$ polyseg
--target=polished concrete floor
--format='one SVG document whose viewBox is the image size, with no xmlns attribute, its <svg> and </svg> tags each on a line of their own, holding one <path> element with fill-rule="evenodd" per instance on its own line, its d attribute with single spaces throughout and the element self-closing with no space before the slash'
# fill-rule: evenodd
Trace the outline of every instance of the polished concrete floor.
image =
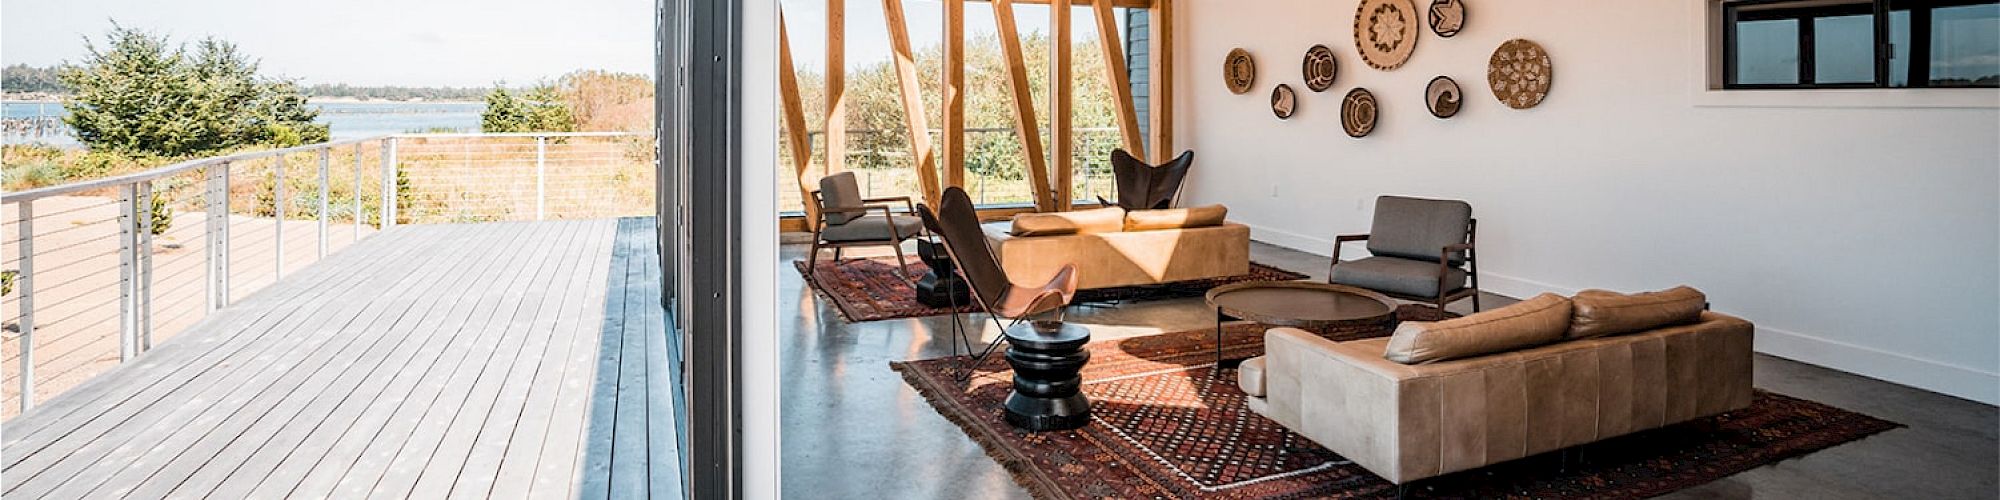
<svg viewBox="0 0 2000 500">
<path fill-rule="evenodd" d="M 783 385 L 782 486 L 786 497 L 840 499 L 1030 498 L 981 448 L 935 411 L 889 367 L 887 362 L 945 356 L 952 352 L 946 317 L 849 323 L 842 320 L 833 305 L 812 294 L 789 262 L 805 257 L 805 245 L 786 245 L 781 253 L 780 292 Z M 1803 457 L 1766 466 L 1668 496 L 1672 498 L 1947 498 L 1992 499 L 2000 496 L 2000 409 L 1990 406 L 1760 354 L 1755 375 L 1758 387 L 1888 419 L 1908 426 Z M 1091 325 L 1097 339 L 1204 328 L 1214 319 L 1198 298 L 1125 304 L 1114 308 L 1073 308 L 1069 320 Z M 1325 279 L 1327 261 L 1322 257 L 1259 243 L 1252 250 L 1254 260 Z M 1505 305 L 1510 299 L 1488 295 L 1485 306 Z M 1464 301 L 1450 309 L 1464 314 Z"/>
</svg>

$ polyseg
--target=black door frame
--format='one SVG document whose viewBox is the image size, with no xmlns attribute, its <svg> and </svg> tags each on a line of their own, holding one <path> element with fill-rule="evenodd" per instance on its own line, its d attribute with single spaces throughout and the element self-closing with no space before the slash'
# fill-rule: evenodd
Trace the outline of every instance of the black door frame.
<svg viewBox="0 0 2000 500">
<path fill-rule="evenodd" d="M 689 398 L 687 491 L 690 499 L 731 499 L 743 496 L 741 350 L 743 322 L 742 228 L 743 147 L 741 143 L 742 115 L 743 0 L 659 0 L 658 95 L 660 223 L 668 305 L 688 349 L 684 367 Z"/>
</svg>

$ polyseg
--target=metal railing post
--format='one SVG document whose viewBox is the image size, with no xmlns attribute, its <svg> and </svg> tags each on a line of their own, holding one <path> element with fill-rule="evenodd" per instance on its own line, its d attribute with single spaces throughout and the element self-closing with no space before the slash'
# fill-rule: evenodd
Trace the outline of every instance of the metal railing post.
<svg viewBox="0 0 2000 500">
<path fill-rule="evenodd" d="M 274 280 L 282 278 L 284 269 L 285 247 L 284 229 L 287 210 L 285 182 L 285 163 L 283 154 L 275 155 L 275 163 L 273 169 L 273 178 L 274 182 L 273 193 L 274 233 L 275 248 L 274 265 Z"/>
<path fill-rule="evenodd" d="M 135 260 L 136 184 L 126 184 L 119 189 L 118 198 L 119 213 L 117 217 L 119 228 L 119 282 L 118 287 L 119 301 L 119 354 L 121 363 L 129 361 L 135 353 L 136 325 L 134 296 L 135 284 Z"/>
<path fill-rule="evenodd" d="M 33 211 L 33 200 L 21 201 L 18 212 L 18 234 L 19 265 L 17 283 L 20 296 L 18 303 L 20 309 L 19 330 L 19 387 L 18 391 L 20 412 L 25 413 L 34 406 L 34 289 Z"/>
<path fill-rule="evenodd" d="M 137 251 L 135 258 L 137 269 L 137 286 L 135 293 L 137 320 L 137 343 L 140 352 L 150 351 L 152 345 L 153 316 L 152 291 L 154 269 L 152 264 L 153 242 L 155 223 L 153 214 L 162 207 L 156 206 L 156 200 L 151 181 L 140 181 L 136 187 L 138 205 L 135 213 L 137 234 Z"/>
<path fill-rule="evenodd" d="M 536 208 L 537 220 L 545 220 L 546 180 L 545 155 L 546 151 L 546 136 L 536 136 Z"/>
<path fill-rule="evenodd" d="M 208 311 L 212 312 L 228 305 L 230 296 L 229 289 L 229 205 L 228 190 L 230 163 L 224 162 L 207 167 L 208 189 L 206 195 L 208 235 L 205 239 L 208 247 L 206 272 L 209 276 L 206 280 Z"/>
<path fill-rule="evenodd" d="M 354 149 L 353 188 L 351 194 L 352 199 L 353 237 L 352 242 L 358 242 L 361 237 L 361 230 L 364 220 L 362 199 L 363 187 L 363 165 L 362 144 L 356 143 Z"/>
<path fill-rule="evenodd" d="M 385 230 L 394 225 L 397 208 L 396 191 L 396 150 L 397 142 L 394 137 L 386 138 L 383 151 L 382 174 L 382 191 L 379 229 Z"/>
<path fill-rule="evenodd" d="M 329 183 L 330 179 L 329 170 L 330 152 L 328 148 L 319 148 L 318 153 L 318 197 L 317 250 L 316 259 L 323 260 L 326 256 L 328 248 L 328 236 L 329 198 L 330 194 Z"/>
</svg>

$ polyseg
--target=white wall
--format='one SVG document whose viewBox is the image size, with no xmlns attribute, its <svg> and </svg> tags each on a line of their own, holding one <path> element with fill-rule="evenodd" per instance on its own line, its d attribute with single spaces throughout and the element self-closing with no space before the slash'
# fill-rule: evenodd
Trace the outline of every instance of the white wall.
<svg viewBox="0 0 2000 500">
<path fill-rule="evenodd" d="M 1479 219 L 1482 281 L 1488 291 L 1517 296 L 1591 288 L 1646 290 L 1686 283 L 1708 292 L 1715 309 L 1755 321 L 1759 351 L 1989 403 L 2000 401 L 2000 115 L 2000 90 L 1863 91 L 1859 93 L 1743 96 L 1705 93 L 1700 48 L 1706 32 L 1700 3 L 1688 0 L 1528 1 L 1469 0 L 1469 24 L 1456 38 L 1436 38 L 1426 29 L 1410 63 L 1388 73 L 1368 68 L 1354 50 L 1351 27 L 1357 0 L 1178 0 L 1179 145 L 1199 152 L 1187 192 L 1192 202 L 1229 204 L 1232 218 L 1253 226 L 1260 240 L 1326 254 L 1334 235 L 1367 232 L 1373 197 L 1392 194 L 1468 199 Z M 1556 73 L 1552 94 L 1540 107 L 1515 111 L 1496 102 L 1485 80 L 1486 60 L 1501 41 L 1519 37 L 1537 41 L 1551 53 Z M 1385 111 L 1379 127 L 1366 139 L 1348 139 L 1338 123 L 1340 97 L 1355 85 L 1372 89 Z M 1422 105 L 1424 84 L 1439 73 L 1454 77 L 1467 92 L 1467 107 L 1453 120 L 1433 119 Z M 1341 71 L 1335 87 L 1323 94 L 1305 90 L 1299 72 L 1300 57 L 1315 43 L 1335 48 Z M 1250 95 L 1231 95 L 1221 80 L 1221 62 L 1237 46 L 1258 58 L 1258 81 Z M 1302 92 L 1299 114 L 1281 122 L 1268 109 L 1268 93 L 1281 82 Z"/>
</svg>

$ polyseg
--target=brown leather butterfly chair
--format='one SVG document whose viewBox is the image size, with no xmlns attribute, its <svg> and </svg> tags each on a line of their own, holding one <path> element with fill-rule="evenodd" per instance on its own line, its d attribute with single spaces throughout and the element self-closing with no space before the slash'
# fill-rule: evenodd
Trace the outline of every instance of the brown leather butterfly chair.
<svg viewBox="0 0 2000 500">
<path fill-rule="evenodd" d="M 1194 153 L 1188 150 L 1173 160 L 1157 166 L 1147 164 L 1121 148 L 1112 151 L 1111 166 L 1116 182 L 1117 194 L 1116 205 L 1129 210 L 1167 209 L 1171 208 L 1183 185 L 1186 175 L 1194 160 Z M 1099 202 L 1107 206 L 1114 204 L 1099 197 Z"/>
<path fill-rule="evenodd" d="M 927 229 L 943 238 L 947 251 L 956 267 L 970 285 L 974 302 L 993 319 L 995 325 L 1003 329 L 1036 315 L 1054 311 L 1060 313 L 1074 298 L 1078 282 L 1074 265 L 1065 265 L 1040 286 L 1028 287 L 1020 286 L 1008 276 L 988 245 L 973 202 L 962 188 L 950 187 L 943 193 L 939 209 L 935 212 L 920 203 L 917 210 Z M 954 329 L 969 353 L 973 347 L 954 312 Z M 976 366 L 1002 342 L 1003 336 L 997 338 L 968 366 Z M 1002 319 L 1012 320 L 1002 325 Z"/>
</svg>

